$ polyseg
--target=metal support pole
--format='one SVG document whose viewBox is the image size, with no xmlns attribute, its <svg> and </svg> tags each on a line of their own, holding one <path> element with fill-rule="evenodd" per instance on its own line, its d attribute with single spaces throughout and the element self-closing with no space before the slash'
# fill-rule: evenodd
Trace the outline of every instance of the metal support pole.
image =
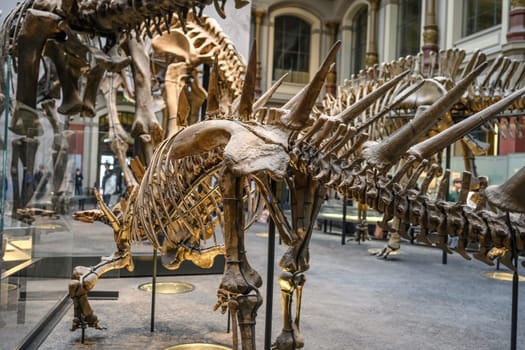
<svg viewBox="0 0 525 350">
<path fill-rule="evenodd" d="M 518 264 L 518 255 L 516 237 L 515 231 L 511 224 L 510 219 L 509 210 L 506 213 L 506 218 L 507 224 L 511 234 L 512 250 L 512 256 L 514 268 L 513 278 L 512 283 L 512 299 L 511 322 L 511 350 L 516 350 L 517 344 L 517 334 L 518 312 L 518 289 L 519 285 Z"/>
<path fill-rule="evenodd" d="M 450 169 L 451 163 L 451 149 L 449 144 L 446 149 L 445 168 L 448 169 Z M 448 254 L 444 249 L 442 252 L 442 264 L 446 265 L 447 264 Z M 446 193 L 448 200 L 449 189 L 448 187 Z"/>
<path fill-rule="evenodd" d="M 268 231 L 269 235 L 268 243 L 267 262 L 268 262 L 267 267 L 266 302 L 265 332 L 265 336 L 264 347 L 265 350 L 271 350 L 272 324 L 273 300 L 273 286 L 274 272 L 275 250 L 275 223 L 270 216 Z M 270 184 L 272 195 L 275 195 L 276 189 L 276 184 L 274 180 L 270 180 Z"/>
<path fill-rule="evenodd" d="M 155 313 L 156 292 L 156 288 L 157 266 L 157 249 L 154 248 L 153 255 L 153 266 L 152 283 L 152 287 L 151 308 L 151 322 L 150 331 L 154 333 Z"/>
<path fill-rule="evenodd" d="M 346 221 L 347 207 L 346 209 L 347 198 L 345 194 L 343 197 L 342 220 L 342 233 L 341 244 L 344 245 L 345 245 L 346 241 Z"/>
<path fill-rule="evenodd" d="M 84 344 L 85 342 L 85 335 L 86 323 L 81 313 L 79 317 L 80 318 L 81 330 L 81 344 Z"/>
</svg>

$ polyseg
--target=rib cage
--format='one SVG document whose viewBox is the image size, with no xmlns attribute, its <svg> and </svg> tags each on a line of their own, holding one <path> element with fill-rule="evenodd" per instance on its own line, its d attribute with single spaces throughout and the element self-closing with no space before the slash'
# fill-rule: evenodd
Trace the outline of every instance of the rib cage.
<svg viewBox="0 0 525 350">
<path fill-rule="evenodd" d="M 210 238 L 214 247 L 221 240 L 216 235 L 216 227 L 224 228 L 224 223 L 222 213 L 222 199 L 218 183 L 220 176 L 219 171 L 222 165 L 223 157 L 221 148 L 202 154 L 177 159 L 172 156 L 173 149 L 172 144 L 175 136 L 164 141 L 159 147 L 141 182 L 134 205 L 133 231 L 135 234 L 143 232 L 156 248 L 160 248 L 158 236 L 162 235 L 173 247 L 182 245 L 184 248 L 199 251 Z M 264 204 L 258 186 L 251 186 L 249 182 L 245 185 L 244 198 L 247 210 L 246 215 L 246 227 L 250 226 L 258 216 Z M 142 237 L 135 235 L 131 240 L 140 241 Z"/>
<path fill-rule="evenodd" d="M 146 171 L 137 192 L 137 197 L 133 202 L 137 215 L 133 218 L 134 234 L 132 240 L 136 241 L 144 239 L 139 233 L 143 233 L 156 247 L 160 247 L 158 237 L 159 233 L 174 246 L 181 245 L 191 249 L 201 249 L 201 242 L 211 238 L 216 245 L 219 240 L 214 231 L 217 226 L 223 227 L 222 212 L 222 199 L 217 181 L 222 160 L 222 149 L 177 160 L 171 156 L 173 137 L 161 143 Z M 230 102 L 242 93 L 242 77 L 246 71 L 245 64 L 229 38 L 220 28 L 214 19 L 202 15 L 197 19 L 191 11 L 183 24 L 178 18 L 174 18 L 168 31 L 164 22 L 160 26 L 152 25 L 142 33 L 164 33 L 176 30 L 185 30 L 185 34 L 197 55 L 202 56 L 216 57 L 215 61 L 218 66 L 223 90 Z M 248 183 L 245 187 L 245 199 L 247 210 L 245 223 L 247 227 L 253 224 L 263 207 L 263 202 L 259 188 Z M 152 57 L 152 60 L 162 60 L 166 63 L 173 61 L 173 57 Z"/>
<path fill-rule="evenodd" d="M 157 235 L 161 233 L 174 244 L 189 239 L 193 242 L 187 242 L 195 247 L 201 238 L 207 238 L 206 229 L 214 230 L 215 223 L 213 216 L 222 221 L 220 206 L 221 202 L 218 189 L 211 181 L 222 158 L 219 152 L 212 152 L 202 157 L 197 156 L 180 159 L 174 159 L 170 155 L 170 143 L 167 141 L 161 144 L 145 174 L 136 199 L 138 213 L 136 223 L 143 227 L 149 240 L 159 247 Z M 152 212 L 155 214 L 153 219 Z"/>
</svg>

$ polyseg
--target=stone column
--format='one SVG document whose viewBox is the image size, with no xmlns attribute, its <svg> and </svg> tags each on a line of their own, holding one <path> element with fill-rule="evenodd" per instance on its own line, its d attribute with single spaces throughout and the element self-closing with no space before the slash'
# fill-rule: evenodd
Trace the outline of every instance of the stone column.
<svg viewBox="0 0 525 350">
<path fill-rule="evenodd" d="M 257 46 L 256 53 L 256 78 L 255 93 L 257 97 L 261 95 L 261 62 L 260 57 L 262 37 L 261 36 L 261 24 L 263 19 L 266 14 L 266 11 L 262 9 L 254 9 L 253 14 L 255 17 L 255 38 Z"/>
<path fill-rule="evenodd" d="M 325 84 L 326 93 L 331 93 L 334 97 L 336 94 L 336 90 L 337 76 L 336 67 L 337 66 L 333 65 L 328 73 L 326 80 L 326 86 Z M 337 37 L 337 33 L 339 25 L 339 22 L 332 21 L 334 22 L 326 22 L 326 26 L 328 30 L 330 39 L 330 48 L 336 41 Z"/>
<path fill-rule="evenodd" d="M 369 7 L 370 15 L 370 30 L 368 40 L 366 56 L 366 65 L 371 67 L 378 63 L 377 42 L 377 19 L 379 4 L 380 0 L 370 0 L 369 3 L 370 3 Z"/>
<path fill-rule="evenodd" d="M 509 42 L 524 41 L 525 39 L 525 0 L 511 0 L 511 6 L 509 16 L 509 30 L 506 37 Z"/>
<path fill-rule="evenodd" d="M 439 34 L 438 27 L 436 23 L 435 6 L 435 0 L 426 0 L 426 4 L 425 23 L 423 30 L 423 45 L 422 49 L 424 58 L 424 67 L 429 69 L 430 61 L 430 57 L 431 53 L 437 54 L 439 50 L 438 43 L 438 38 Z"/>
<path fill-rule="evenodd" d="M 382 60 L 383 62 L 387 62 L 398 59 L 396 44 L 397 38 L 397 25 L 398 19 L 399 5 L 397 0 L 385 0 L 381 3 L 380 10 L 383 14 L 381 17 L 384 22 L 383 24 L 384 30 L 383 34 L 384 38 L 382 45 L 382 51 L 383 55 Z"/>
</svg>

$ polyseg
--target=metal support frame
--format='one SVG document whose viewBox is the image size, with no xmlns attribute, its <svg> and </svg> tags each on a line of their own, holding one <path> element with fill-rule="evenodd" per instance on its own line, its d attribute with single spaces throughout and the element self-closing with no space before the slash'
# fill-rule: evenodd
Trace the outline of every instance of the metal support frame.
<svg viewBox="0 0 525 350">
<path fill-rule="evenodd" d="M 446 169 L 450 169 L 451 163 L 451 150 L 450 145 L 446 147 L 445 163 L 445 167 Z M 444 248 L 442 251 L 442 264 L 445 265 L 447 264 L 447 260 L 448 258 L 447 254 L 448 254 Z M 447 198 L 449 194 L 449 188 L 447 188 L 446 194 Z"/>
<path fill-rule="evenodd" d="M 154 248 L 153 255 L 153 263 L 152 284 L 151 308 L 150 325 L 150 332 L 154 332 L 155 316 L 156 293 L 156 289 L 157 267 L 157 250 L 158 249 Z"/>
<path fill-rule="evenodd" d="M 509 211 L 506 211 L 506 217 L 507 225 L 510 231 L 512 244 L 512 256 L 514 268 L 512 283 L 512 298 L 511 321 L 511 350 L 517 350 L 517 334 L 518 312 L 518 301 L 519 285 L 518 262 L 518 253 L 516 245 L 516 234 L 514 229 L 511 224 Z"/>
<path fill-rule="evenodd" d="M 267 263 L 266 304 L 265 327 L 265 335 L 264 350 L 271 350 L 272 325 L 273 303 L 273 286 L 274 272 L 275 250 L 275 236 L 276 230 L 275 223 L 270 216 L 268 231 L 269 235 L 268 244 L 267 259 L 268 265 Z M 275 195 L 276 189 L 276 184 L 274 180 L 270 180 L 270 184 L 272 195 Z"/>
<path fill-rule="evenodd" d="M 346 244 L 346 221 L 347 207 L 346 209 L 347 198 L 345 194 L 343 197 L 342 224 L 342 233 L 341 244 L 344 245 Z"/>
</svg>

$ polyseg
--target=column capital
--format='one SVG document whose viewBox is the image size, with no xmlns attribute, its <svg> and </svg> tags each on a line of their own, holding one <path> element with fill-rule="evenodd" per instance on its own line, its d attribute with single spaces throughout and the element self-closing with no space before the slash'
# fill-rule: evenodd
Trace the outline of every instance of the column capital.
<svg viewBox="0 0 525 350">
<path fill-rule="evenodd" d="M 256 21 L 258 20 L 260 21 L 267 13 L 268 12 L 264 9 L 260 8 L 254 8 L 253 10 L 252 8 L 252 13 L 253 13 L 256 19 Z"/>
<path fill-rule="evenodd" d="M 329 29 L 336 30 L 340 24 L 340 21 L 333 20 L 325 22 L 325 26 Z"/>
<path fill-rule="evenodd" d="M 368 52 L 364 55 L 366 55 L 366 59 L 365 57 L 366 62 L 367 63 L 365 63 L 367 67 L 372 67 L 378 63 L 378 54 L 375 52 Z"/>
<path fill-rule="evenodd" d="M 369 0 L 369 5 L 370 3 L 371 10 L 376 11 L 378 10 L 380 2 L 380 0 Z"/>
<path fill-rule="evenodd" d="M 325 26 L 330 37 L 331 43 L 333 43 L 336 41 L 337 35 L 337 31 L 339 27 L 340 23 L 339 21 L 327 21 L 325 24 Z"/>
</svg>

